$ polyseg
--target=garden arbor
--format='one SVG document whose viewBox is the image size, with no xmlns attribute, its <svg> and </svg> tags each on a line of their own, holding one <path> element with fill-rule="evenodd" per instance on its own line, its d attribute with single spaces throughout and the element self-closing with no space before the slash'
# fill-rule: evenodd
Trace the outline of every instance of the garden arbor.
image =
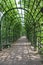
<svg viewBox="0 0 43 65">
<path fill-rule="evenodd" d="M 38 45 L 39 51 L 41 51 L 42 52 L 43 51 L 43 5 L 42 4 L 43 4 L 43 1 L 42 0 L 19 0 L 19 1 L 16 1 L 16 0 L 8 0 L 6 1 L 6 0 L 0 0 L 0 11 L 4 15 L 1 17 L 1 20 L 0 20 L 0 49 L 3 47 L 4 44 L 8 45 L 11 44 L 11 42 L 13 42 L 16 40 L 21 36 L 21 29 L 22 29 L 22 24 L 21 24 L 22 21 L 24 21 L 25 29 L 26 30 L 26 35 L 28 39 L 31 41 L 31 44 L 36 48 Z M 18 2 L 18 5 L 17 5 L 17 2 Z M 18 6 L 19 5 L 19 7 Z M 19 11 L 19 10 L 21 10 Z M 21 12 L 20 12 L 21 11 Z M 23 20 L 22 19 L 23 19 Z"/>
</svg>

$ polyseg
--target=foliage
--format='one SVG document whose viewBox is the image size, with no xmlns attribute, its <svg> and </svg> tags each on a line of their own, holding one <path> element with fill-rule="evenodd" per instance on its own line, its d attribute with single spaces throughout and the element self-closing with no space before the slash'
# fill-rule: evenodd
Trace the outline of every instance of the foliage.
<svg viewBox="0 0 43 65">
<path fill-rule="evenodd" d="M 17 3 L 20 4 L 21 7 L 24 8 L 24 17 L 25 31 L 24 28 L 22 30 L 23 36 L 26 29 L 26 34 L 27 38 L 31 41 L 32 45 L 34 45 L 35 49 L 38 45 L 39 50 L 42 49 L 43 49 L 42 46 L 43 48 L 43 10 L 41 13 L 41 9 L 43 9 L 43 0 L 21 0 Z M 19 18 L 20 16 L 18 9 L 12 9 L 13 8 L 17 6 L 15 3 L 16 0 L 0 0 L 0 12 L 5 14 L 3 16 L 1 20 L 1 21 L 0 25 L 1 23 L 1 30 L 0 28 L 1 32 L 2 42 L 8 41 L 5 43 L 9 42 L 13 42 L 19 38 L 21 34 L 21 29 L 22 27 L 21 22 L 21 18 Z M 11 8 L 12 10 L 10 10 Z M 26 10 L 26 11 L 25 12 L 25 10 Z M 7 11 L 8 11 L 8 12 L 7 13 Z M 28 12 L 27 13 L 27 11 L 28 11 Z M 24 31 L 23 32 L 23 30 L 24 30 Z M 37 45 L 37 43 L 38 43 L 38 44 Z"/>
<path fill-rule="evenodd" d="M 38 45 L 40 45 L 41 46 L 43 44 L 43 13 L 41 12 L 41 9 L 43 8 L 43 0 L 22 0 L 22 2 L 21 1 L 19 1 L 19 4 L 20 4 L 20 2 L 21 2 L 22 7 L 29 11 L 30 13 L 27 12 L 27 13 L 24 11 L 25 14 L 24 17 L 26 17 L 26 19 L 25 19 L 25 29 L 26 29 L 26 35 L 27 35 L 27 37 L 31 41 L 32 45 L 34 45 L 35 48 L 37 47 L 37 43 L 38 43 Z M 43 48 L 43 46 L 38 49 Z M 31 15 L 34 17 L 32 18 Z M 27 19 L 27 16 L 28 16 L 28 19 Z M 31 13 L 31 14 L 30 13 Z"/>
<path fill-rule="evenodd" d="M 0 5 L 1 3 L 0 8 L 0 12 L 4 14 L 3 15 L 1 19 L 1 42 L 0 47 L 4 45 L 9 45 L 10 44 L 11 46 L 11 43 L 17 40 L 21 35 L 21 29 L 22 27 L 21 22 L 21 18 L 20 20 L 19 16 L 20 18 L 19 11 L 16 9 L 13 10 L 12 8 L 16 7 L 15 1 L 13 0 L 0 0 Z M 10 9 L 11 9 L 11 10 L 10 11 Z M 7 11 L 8 11 L 8 12 L 7 13 Z"/>
</svg>

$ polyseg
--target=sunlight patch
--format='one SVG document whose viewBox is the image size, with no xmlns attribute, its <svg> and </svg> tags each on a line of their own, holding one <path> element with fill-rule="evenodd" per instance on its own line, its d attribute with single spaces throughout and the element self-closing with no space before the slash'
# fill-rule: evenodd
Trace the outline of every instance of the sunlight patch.
<svg viewBox="0 0 43 65">
<path fill-rule="evenodd" d="M 28 54 L 28 51 L 26 50 L 23 51 L 25 52 L 23 53 Z"/>
<path fill-rule="evenodd" d="M 19 55 L 17 56 L 16 57 L 18 61 L 22 60 L 22 57 Z"/>
</svg>

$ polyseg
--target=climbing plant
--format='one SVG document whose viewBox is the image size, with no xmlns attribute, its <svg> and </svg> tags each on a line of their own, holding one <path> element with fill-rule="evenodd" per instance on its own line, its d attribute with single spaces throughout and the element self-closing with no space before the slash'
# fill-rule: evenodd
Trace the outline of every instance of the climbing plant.
<svg viewBox="0 0 43 65">
<path fill-rule="evenodd" d="M 39 51 L 43 53 L 43 0 L 20 0 L 19 3 L 20 5 L 21 3 L 21 7 L 25 8 L 27 10 L 32 14 L 33 18 L 31 16 L 27 11 L 27 14 L 24 10 L 24 17 L 28 17 L 28 21 L 27 19 L 24 20 L 25 24 L 26 33 L 27 37 L 31 42 L 35 49 L 36 47 L 37 49 L 37 45 L 39 50 L 40 49 Z M 42 50 L 41 51 L 41 49 L 42 49 Z"/>
<path fill-rule="evenodd" d="M 14 0 L 12 1 L 12 0 L 8 0 L 6 1 L 6 0 L 0 0 L 0 3 L 1 5 L 0 5 L 0 12 L 3 14 L 0 25 L 1 24 L 1 41 L 0 41 L 0 50 L 2 47 L 7 46 L 7 47 L 11 45 L 11 43 L 12 43 L 15 41 L 21 36 L 21 27 L 23 26 L 21 25 L 21 19 L 19 18 L 21 16 L 19 15 L 19 11 L 16 9 L 15 10 L 9 10 L 9 9 L 16 7 L 16 4 L 14 4 L 15 2 Z M 5 5 L 3 6 L 3 5 Z M 9 10 L 9 11 L 8 10 Z M 8 12 L 7 11 L 8 11 Z M 7 12 L 7 13 L 6 13 Z"/>
<path fill-rule="evenodd" d="M 25 32 L 28 39 L 34 47 L 36 49 L 38 46 L 38 50 L 42 53 L 43 53 L 43 0 L 19 0 L 18 3 L 19 7 L 18 8 L 16 0 L 0 0 L 0 11 L 2 15 L 0 18 L 0 47 L 1 49 L 4 43 L 6 44 L 6 45 L 12 42 L 13 42 L 18 39 L 21 35 L 21 28 L 23 33 L 24 32 L 22 28 L 22 26 L 21 22 L 24 21 L 24 23 L 25 27 L 24 27 L 26 31 L 27 32 Z M 20 12 L 21 9 L 21 14 Z"/>
</svg>

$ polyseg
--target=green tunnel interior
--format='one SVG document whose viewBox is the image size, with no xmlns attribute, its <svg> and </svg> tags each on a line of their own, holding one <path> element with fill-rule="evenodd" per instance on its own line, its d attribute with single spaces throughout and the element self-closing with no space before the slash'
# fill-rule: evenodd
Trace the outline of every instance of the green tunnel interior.
<svg viewBox="0 0 43 65">
<path fill-rule="evenodd" d="M 0 20 L 0 49 L 4 48 L 3 47 L 3 45 L 11 45 L 11 43 L 12 43 L 18 39 L 18 38 L 22 36 L 22 32 L 21 34 L 22 28 L 22 21 L 24 23 L 25 27 L 24 27 L 26 31 L 25 33 L 28 39 L 35 48 L 38 47 L 39 50 L 42 54 L 43 52 L 43 0 L 18 0 L 18 6 L 17 4 L 17 0 L 0 0 L 0 15 L 1 13 Z"/>
</svg>

